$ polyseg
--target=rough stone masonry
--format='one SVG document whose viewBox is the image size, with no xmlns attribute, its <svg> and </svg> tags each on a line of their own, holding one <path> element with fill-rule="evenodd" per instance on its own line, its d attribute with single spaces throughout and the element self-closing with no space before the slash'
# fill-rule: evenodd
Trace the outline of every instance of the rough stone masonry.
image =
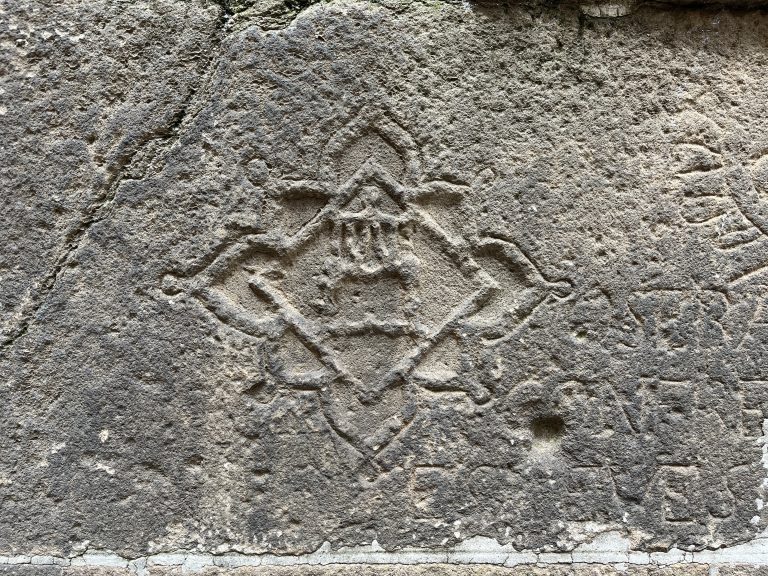
<svg viewBox="0 0 768 576">
<path fill-rule="evenodd" d="M 297 574 L 644 574 L 756 574 L 768 569 L 766 420 L 768 416 L 768 14 L 757 5 L 606 2 L 455 2 L 432 0 L 137 0 L 1 1 L 0 18 L 0 575 Z"/>
</svg>

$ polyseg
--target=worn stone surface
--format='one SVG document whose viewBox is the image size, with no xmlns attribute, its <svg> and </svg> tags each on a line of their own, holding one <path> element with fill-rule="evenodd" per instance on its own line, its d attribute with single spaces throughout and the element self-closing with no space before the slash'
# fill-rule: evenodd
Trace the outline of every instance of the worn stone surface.
<svg viewBox="0 0 768 576">
<path fill-rule="evenodd" d="M 70 554 L 110 549 L 128 557 L 175 550 L 293 554 L 358 545 L 443 549 L 475 536 L 493 537 L 506 550 L 566 551 L 606 531 L 620 532 L 636 550 L 700 550 L 748 542 L 765 528 L 763 425 L 768 397 L 768 104 L 765 68 L 768 17 L 760 12 L 635 5 L 620 18 L 590 6 L 367 2 L 213 4 L 165 0 L 148 2 L 69 2 L 56 6 L 24 1 L 2 3 L 2 214 L 0 398 L 0 554 Z"/>
</svg>

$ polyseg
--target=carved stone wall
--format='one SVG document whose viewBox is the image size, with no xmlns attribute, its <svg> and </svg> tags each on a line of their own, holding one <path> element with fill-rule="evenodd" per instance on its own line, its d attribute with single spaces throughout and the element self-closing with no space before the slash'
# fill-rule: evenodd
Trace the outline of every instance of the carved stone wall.
<svg viewBox="0 0 768 576">
<path fill-rule="evenodd" d="M 768 16 L 752 5 L 524 4 L 333 0 L 321 3 L 180 1 L 39 3 L 26 1 L 0 3 L 0 113 L 2 184 L 0 280 L 0 573 L 65 574 L 259 573 L 284 563 L 287 573 L 324 574 L 321 564 L 440 564 L 459 575 L 477 572 L 444 564 L 498 564 L 482 573 L 525 573 L 525 566 L 592 573 L 618 565 L 649 575 L 660 565 L 684 563 L 692 575 L 739 564 L 768 565 L 766 498 L 768 456 Z"/>
</svg>

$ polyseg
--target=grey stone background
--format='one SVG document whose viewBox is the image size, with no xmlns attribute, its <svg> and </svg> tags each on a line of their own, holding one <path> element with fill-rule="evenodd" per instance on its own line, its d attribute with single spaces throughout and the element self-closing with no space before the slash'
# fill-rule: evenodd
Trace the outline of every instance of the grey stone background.
<svg viewBox="0 0 768 576">
<path fill-rule="evenodd" d="M 768 201 L 765 59 L 768 22 L 760 9 L 697 6 L 360 2 L 323 3 L 87 2 L 1 4 L 2 252 L 0 256 L 0 553 L 66 556 L 107 549 L 129 558 L 176 550 L 292 554 L 377 542 L 389 551 L 411 546 L 438 550 L 481 535 L 518 550 L 568 551 L 599 533 L 619 532 L 639 551 L 715 549 L 750 541 L 765 529 L 763 425 L 768 377 L 766 285 Z M 327 313 L 306 303 L 336 256 L 314 256 L 332 243 L 316 231 L 309 248 L 284 248 L 322 206 L 336 202 L 357 169 L 367 186 L 406 191 L 410 214 L 429 214 L 443 235 L 413 246 L 421 280 L 398 288 L 418 319 L 438 321 L 471 283 L 468 256 L 488 270 L 499 288 L 485 317 L 462 315 L 434 345 L 438 364 L 455 362 L 448 380 L 426 359 L 384 392 L 373 388 L 403 351 L 373 348 L 356 336 L 335 351 L 358 377 L 358 388 L 342 382 L 316 348 L 334 340 L 300 332 L 327 321 Z M 284 305 L 257 303 L 242 270 L 289 296 L 308 324 L 291 323 Z M 389 310 L 388 291 L 372 291 L 359 305 Z"/>
</svg>

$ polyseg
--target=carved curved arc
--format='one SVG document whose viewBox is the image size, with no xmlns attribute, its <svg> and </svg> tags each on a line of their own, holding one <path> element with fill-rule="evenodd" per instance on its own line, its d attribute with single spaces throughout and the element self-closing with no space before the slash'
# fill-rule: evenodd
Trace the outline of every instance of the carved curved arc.
<svg viewBox="0 0 768 576">
<path fill-rule="evenodd" d="M 169 294 L 185 291 L 192 285 L 202 285 L 219 271 L 226 267 L 228 263 L 250 249 L 278 252 L 282 249 L 284 243 L 281 237 L 273 233 L 255 234 L 238 234 L 226 238 L 215 247 L 186 266 L 178 268 L 164 275 L 161 281 L 163 291 Z"/>
<path fill-rule="evenodd" d="M 567 279 L 549 280 L 529 256 L 511 241 L 497 238 L 488 238 L 479 241 L 476 245 L 477 249 L 487 248 L 492 246 L 500 249 L 505 259 L 521 269 L 524 273 L 528 281 L 535 286 L 550 291 L 556 298 L 566 298 L 571 294 L 573 287 L 572 282 Z"/>
<path fill-rule="evenodd" d="M 762 198 L 755 186 L 752 176 L 747 168 L 740 163 L 729 168 L 726 173 L 726 179 L 732 196 L 742 214 L 764 235 L 768 237 L 768 198 Z"/>
<path fill-rule="evenodd" d="M 261 254 L 267 258 L 274 257 L 283 249 L 280 239 L 267 235 L 252 235 L 241 238 L 239 242 L 227 248 L 195 274 L 189 277 L 168 274 L 162 279 L 164 293 L 173 294 L 184 293 L 195 298 L 224 323 L 235 329 L 256 337 L 272 337 L 282 331 L 282 321 L 255 299 L 247 285 L 247 281 L 251 273 L 245 269 L 244 263 L 254 254 Z"/>
<path fill-rule="evenodd" d="M 339 173 L 345 153 L 352 157 L 347 160 L 358 167 L 371 158 L 376 159 L 374 152 L 363 147 L 355 151 L 355 145 L 368 138 L 373 141 L 385 143 L 402 161 L 402 174 L 392 174 L 405 184 L 413 184 L 419 180 L 421 173 L 421 164 L 415 143 L 409 134 L 385 111 L 369 107 L 362 110 L 330 139 L 323 150 L 318 175 L 319 180 L 340 184 L 344 177 Z M 378 162 L 382 162 L 381 153 Z"/>
<path fill-rule="evenodd" d="M 495 238 L 487 238 L 476 242 L 475 254 L 481 265 L 488 267 L 495 266 L 486 271 L 494 278 L 497 289 L 493 299 L 486 308 L 467 320 L 464 328 L 477 333 L 483 338 L 494 342 L 513 333 L 516 326 L 528 319 L 538 306 L 547 301 L 555 302 L 569 297 L 572 287 L 568 280 L 550 281 L 546 279 L 535 264 L 512 242 Z"/>
<path fill-rule="evenodd" d="M 214 289 L 202 288 L 195 291 L 195 296 L 207 309 L 228 326 L 251 336 L 271 338 L 277 337 L 283 330 L 283 322 L 279 317 L 273 316 L 256 317 L 243 313 L 241 308 L 234 306 L 230 300 Z"/>
<path fill-rule="evenodd" d="M 290 237 L 294 236 L 310 223 L 318 219 L 334 194 L 324 182 L 305 180 L 298 181 L 292 180 L 281 180 L 275 182 L 268 191 L 265 200 L 265 218 L 273 228 L 278 227 L 284 235 Z"/>
<path fill-rule="evenodd" d="M 214 250 L 212 254 L 205 255 L 189 267 L 190 273 L 179 273 L 171 272 L 164 275 L 161 282 L 163 291 L 169 294 L 177 294 L 181 292 L 193 293 L 198 289 L 209 285 L 235 261 L 254 248 L 272 252 L 280 249 L 280 243 L 278 239 L 271 236 L 259 235 L 242 237 L 236 244 L 226 247 L 222 250 Z"/>
<path fill-rule="evenodd" d="M 481 239 L 476 243 L 475 250 L 475 254 L 494 255 L 501 260 L 511 264 L 524 275 L 525 279 L 530 285 L 535 286 L 545 281 L 542 275 L 534 264 L 519 248 L 515 243 L 504 239 L 488 237 Z"/>
<path fill-rule="evenodd" d="M 195 281 L 200 284 L 212 285 L 230 270 L 237 263 L 253 253 L 261 253 L 268 257 L 277 258 L 287 250 L 287 246 L 283 237 L 273 234 L 261 234 L 257 235 L 249 235 L 242 238 L 234 245 L 223 251 L 206 267 L 194 276 Z"/>
</svg>

